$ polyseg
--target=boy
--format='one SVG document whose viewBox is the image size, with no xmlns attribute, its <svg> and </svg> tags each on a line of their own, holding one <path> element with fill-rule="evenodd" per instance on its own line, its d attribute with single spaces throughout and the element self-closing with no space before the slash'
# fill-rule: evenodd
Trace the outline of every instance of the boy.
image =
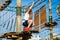
<svg viewBox="0 0 60 40">
<path fill-rule="evenodd" d="M 32 26 L 33 26 L 32 19 L 32 8 L 34 4 L 34 1 L 31 6 L 30 6 L 28 10 L 25 14 L 24 19 L 26 21 L 23 22 L 24 30 L 25 31 L 30 31 Z"/>
</svg>

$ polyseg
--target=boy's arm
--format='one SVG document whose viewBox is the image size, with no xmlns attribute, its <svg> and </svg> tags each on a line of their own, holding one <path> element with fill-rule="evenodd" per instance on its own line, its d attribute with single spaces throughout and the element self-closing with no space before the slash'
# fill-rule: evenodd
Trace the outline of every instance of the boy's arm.
<svg viewBox="0 0 60 40">
<path fill-rule="evenodd" d="M 29 6 L 28 13 L 31 11 L 34 4 L 34 1 L 30 7 Z"/>
<path fill-rule="evenodd" d="M 34 4 L 34 1 L 30 7 L 31 10 Z"/>
</svg>

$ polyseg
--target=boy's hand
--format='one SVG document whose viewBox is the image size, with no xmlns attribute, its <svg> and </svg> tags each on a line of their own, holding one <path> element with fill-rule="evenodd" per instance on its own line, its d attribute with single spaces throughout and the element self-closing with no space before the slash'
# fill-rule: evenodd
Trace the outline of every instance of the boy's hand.
<svg viewBox="0 0 60 40">
<path fill-rule="evenodd" d="M 31 10 L 34 4 L 34 2 L 33 2 L 30 8 Z"/>
<path fill-rule="evenodd" d="M 34 2 L 31 4 L 34 5 Z"/>
</svg>

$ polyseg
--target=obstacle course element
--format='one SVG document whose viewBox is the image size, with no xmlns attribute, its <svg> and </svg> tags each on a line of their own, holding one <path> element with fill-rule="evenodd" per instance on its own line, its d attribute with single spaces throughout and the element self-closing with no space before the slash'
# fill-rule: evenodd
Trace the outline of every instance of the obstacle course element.
<svg viewBox="0 0 60 40">
<path fill-rule="evenodd" d="M 44 26 L 48 27 L 52 27 L 58 24 L 55 22 L 50 22 L 52 23 L 48 22 L 44 24 L 46 25 Z"/>
<path fill-rule="evenodd" d="M 21 38 L 22 40 L 26 40 L 30 39 L 32 35 L 30 34 L 34 33 L 38 33 L 40 32 L 36 31 L 32 30 L 34 31 L 28 31 L 30 32 L 24 31 L 20 33 L 21 32 L 8 32 L 2 35 L 0 35 L 0 38 L 4 38 L 11 39 L 16 39 Z"/>
<path fill-rule="evenodd" d="M 23 40 L 27 40 L 31 38 L 32 34 L 31 36 L 31 32 L 28 32 L 24 31 L 20 33 L 18 32 L 9 32 L 2 35 L 0 37 L 1 38 L 13 39 L 18 39 L 19 38 Z"/>
<path fill-rule="evenodd" d="M 6 3 L 0 6 L 0 11 L 3 11 L 11 2 L 11 0 L 7 0 L 4 2 Z"/>
<path fill-rule="evenodd" d="M 12 39 L 10 38 L 15 39 L 19 37 L 22 37 L 21 33 L 22 35 L 22 33 L 13 32 L 9 32 L 7 33 L 6 33 L 0 36 L 0 38 L 3 38 Z"/>
<path fill-rule="evenodd" d="M 39 26 L 41 29 L 46 27 L 44 26 L 46 25 L 44 25 L 47 20 L 46 15 L 46 5 L 43 5 L 39 10 L 35 11 L 34 16 L 35 14 L 34 19 L 34 23 L 35 25 L 33 26 Z"/>
<path fill-rule="evenodd" d="M 58 4 L 56 10 L 57 13 L 60 17 L 60 4 Z"/>
</svg>

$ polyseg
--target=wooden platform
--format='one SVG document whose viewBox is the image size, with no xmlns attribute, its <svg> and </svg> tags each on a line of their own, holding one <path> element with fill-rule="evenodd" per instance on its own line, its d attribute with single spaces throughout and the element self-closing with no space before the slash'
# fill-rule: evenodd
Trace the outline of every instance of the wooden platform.
<svg viewBox="0 0 60 40">
<path fill-rule="evenodd" d="M 14 32 L 9 32 L 7 33 L 6 33 L 0 36 L 0 38 L 4 38 L 11 39 L 17 39 L 18 37 L 22 37 L 22 33 Z"/>
</svg>

